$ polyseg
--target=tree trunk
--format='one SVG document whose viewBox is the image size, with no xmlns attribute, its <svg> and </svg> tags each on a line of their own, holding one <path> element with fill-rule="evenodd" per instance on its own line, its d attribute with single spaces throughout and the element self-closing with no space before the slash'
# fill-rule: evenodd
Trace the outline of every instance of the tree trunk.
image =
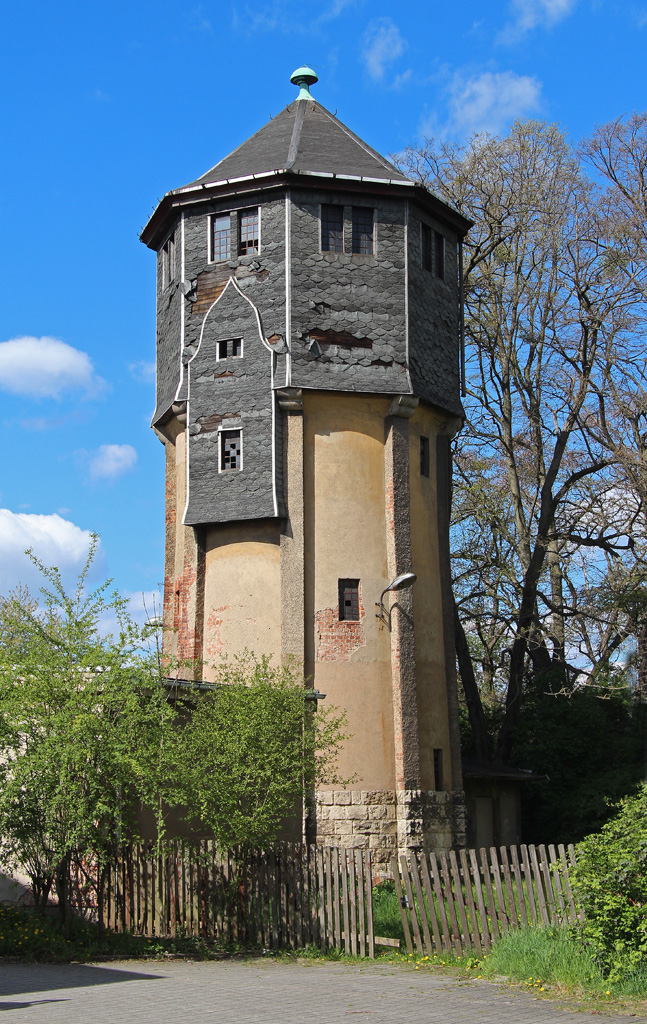
<svg viewBox="0 0 647 1024">
<path fill-rule="evenodd" d="M 490 741 L 477 682 L 475 676 L 472 660 L 465 632 L 459 617 L 455 600 L 453 601 L 455 642 L 460 676 L 466 701 L 471 729 L 477 758 L 483 761 L 489 761 L 491 757 L 491 748 Z"/>
</svg>

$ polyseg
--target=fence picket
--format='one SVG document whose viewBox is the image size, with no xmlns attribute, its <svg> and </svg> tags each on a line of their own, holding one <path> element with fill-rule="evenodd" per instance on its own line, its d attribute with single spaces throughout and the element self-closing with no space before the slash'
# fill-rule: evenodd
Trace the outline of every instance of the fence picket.
<svg viewBox="0 0 647 1024">
<path fill-rule="evenodd" d="M 546 848 L 543 844 L 538 847 L 540 868 L 543 876 L 548 907 L 548 912 L 551 923 L 558 923 L 558 916 L 555 895 L 551 875 Z"/>
<path fill-rule="evenodd" d="M 370 850 L 367 850 L 363 855 L 365 859 L 366 899 L 366 914 L 368 938 L 368 955 L 372 960 L 375 956 L 375 941 L 373 915 L 373 882 L 371 856 Z"/>
<path fill-rule="evenodd" d="M 401 913 L 401 917 L 406 946 L 409 953 L 413 953 L 413 947 L 406 907 L 406 903 L 403 894 L 398 863 L 396 857 L 392 856 L 390 864 L 394 879 L 396 888 L 396 894 L 399 902 Z"/>
<path fill-rule="evenodd" d="M 547 926 L 550 922 L 544 891 L 542 877 L 539 865 L 536 847 L 533 845 L 529 845 L 529 852 L 539 907 L 539 911 L 542 923 Z"/>
<path fill-rule="evenodd" d="M 434 884 L 434 891 L 437 902 L 443 935 L 443 943 L 447 951 L 451 953 L 452 945 L 442 887 L 442 882 L 436 856 L 433 852 L 429 854 L 429 859 L 431 866 Z"/>
<path fill-rule="evenodd" d="M 488 919 L 489 926 L 493 939 L 498 939 L 500 934 L 494 897 L 489 863 L 486 848 L 480 848 L 480 862 L 486 894 Z"/>
<path fill-rule="evenodd" d="M 353 956 L 357 956 L 358 921 L 357 916 L 356 882 L 355 863 L 355 851 L 351 849 L 348 854 L 349 896 L 350 926 L 351 951 Z"/>
<path fill-rule="evenodd" d="M 508 854 L 506 847 L 500 847 L 501 866 L 508 902 L 509 920 L 510 926 L 515 929 L 518 925 L 518 918 L 512 882 L 512 879 Z"/>
<path fill-rule="evenodd" d="M 410 870 L 418 903 L 418 908 L 421 920 L 424 938 L 424 950 L 429 956 L 433 951 L 432 942 L 430 933 L 428 916 L 425 905 L 424 894 L 419 871 L 416 851 L 412 850 L 410 854 Z"/>
<path fill-rule="evenodd" d="M 363 959 L 366 955 L 366 931 L 365 908 L 364 866 L 363 857 L 363 851 L 358 850 L 353 852 L 356 859 L 357 875 L 357 891 L 358 895 L 357 918 L 358 924 L 359 954 Z"/>
<path fill-rule="evenodd" d="M 463 893 L 461 875 L 457 860 L 455 850 L 449 851 L 449 859 L 456 897 L 462 933 L 462 943 L 468 946 L 470 945 L 470 935 Z"/>
<path fill-rule="evenodd" d="M 517 894 L 518 906 L 522 924 L 527 926 L 528 920 L 527 908 L 523 885 L 523 879 L 519 857 L 518 847 L 514 846 L 511 849 L 511 857 Z"/>
<path fill-rule="evenodd" d="M 521 852 L 523 871 L 525 879 L 530 913 L 532 924 L 536 924 L 538 919 L 536 898 L 527 846 L 524 844 L 521 845 Z"/>
<path fill-rule="evenodd" d="M 334 949 L 335 945 L 335 937 L 333 907 L 332 865 L 332 849 L 326 846 L 325 851 L 326 887 L 326 918 L 327 924 L 326 928 L 327 940 L 327 947 L 328 951 Z"/>
<path fill-rule="evenodd" d="M 481 955 L 483 951 L 481 943 L 479 926 L 468 864 L 467 855 L 466 850 L 460 849 L 459 854 L 462 874 L 464 881 L 465 895 L 472 936 L 472 942 L 478 954 Z M 466 936 L 467 941 L 469 941 L 469 932 Z"/>
<path fill-rule="evenodd" d="M 348 956 L 351 952 L 350 935 L 349 912 L 348 870 L 347 859 L 347 852 L 345 848 L 341 848 L 341 872 L 342 890 L 343 912 L 343 931 L 344 951 Z"/>
<path fill-rule="evenodd" d="M 481 881 L 481 874 L 478 859 L 475 850 L 470 850 L 470 864 L 474 887 L 476 891 L 476 897 L 481 925 L 481 936 L 483 948 L 489 949 L 491 945 L 487 916 Z"/>
<path fill-rule="evenodd" d="M 420 857 L 420 868 L 422 876 L 422 883 L 427 895 L 428 914 L 431 921 L 434 945 L 439 955 L 442 951 L 443 946 L 438 925 L 438 918 L 434 890 L 430 877 L 428 864 L 426 854 L 422 851 Z"/>
<path fill-rule="evenodd" d="M 570 923 L 575 923 L 577 920 L 577 913 L 571 887 L 565 849 L 563 844 L 559 844 L 558 849 L 560 861 L 562 867 L 564 888 L 568 902 L 569 912 L 568 914 Z"/>
<path fill-rule="evenodd" d="M 407 857 L 401 853 L 400 858 L 401 870 L 405 885 L 406 897 L 406 904 L 409 909 L 415 945 L 418 951 L 424 955 L 424 949 L 418 919 L 415 901 L 411 884 L 410 870 Z"/>
<path fill-rule="evenodd" d="M 444 885 L 446 896 L 446 900 L 453 934 L 452 943 L 456 956 L 462 957 L 462 948 L 460 932 L 457 918 L 453 892 L 452 891 L 448 860 L 445 851 L 440 851 L 439 858 L 442 880 Z"/>
<path fill-rule="evenodd" d="M 497 898 L 497 905 L 498 919 L 502 932 L 507 932 L 509 929 L 509 921 L 502 886 L 497 848 L 491 846 L 490 851 L 490 858 L 492 877 L 494 878 L 495 890 Z"/>
</svg>

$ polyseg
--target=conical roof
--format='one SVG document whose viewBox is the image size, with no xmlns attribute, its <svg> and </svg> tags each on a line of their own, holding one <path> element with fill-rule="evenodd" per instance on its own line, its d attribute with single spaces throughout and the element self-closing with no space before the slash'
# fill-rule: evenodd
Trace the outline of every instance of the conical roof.
<svg viewBox="0 0 647 1024">
<path fill-rule="evenodd" d="M 245 142 L 204 174 L 183 188 L 206 185 L 220 181 L 284 170 L 300 173 L 321 173 L 404 182 L 408 180 L 397 168 L 358 137 L 329 111 L 313 99 L 300 99 L 290 104 Z"/>
</svg>

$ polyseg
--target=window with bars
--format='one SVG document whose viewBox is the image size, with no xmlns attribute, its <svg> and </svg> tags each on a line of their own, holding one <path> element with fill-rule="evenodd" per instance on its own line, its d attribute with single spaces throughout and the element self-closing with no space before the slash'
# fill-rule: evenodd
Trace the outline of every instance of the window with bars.
<svg viewBox="0 0 647 1024">
<path fill-rule="evenodd" d="M 221 340 L 216 343 L 216 356 L 217 362 L 231 357 L 238 358 L 242 357 L 243 347 L 242 338 Z"/>
<path fill-rule="evenodd" d="M 240 429 L 234 430 L 222 430 L 220 433 L 220 471 L 223 472 L 242 469 L 242 434 Z"/>
<path fill-rule="evenodd" d="M 341 579 L 338 581 L 339 603 L 339 621 L 358 621 L 360 617 L 359 608 L 359 579 Z"/>
<path fill-rule="evenodd" d="M 173 233 L 164 244 L 162 252 L 162 269 L 163 287 L 166 288 L 174 280 L 176 273 L 175 242 L 175 234 Z"/>
<path fill-rule="evenodd" d="M 322 204 L 321 223 L 321 245 L 322 251 L 337 252 L 343 252 L 343 207 L 338 205 L 332 205 Z"/>
<path fill-rule="evenodd" d="M 436 277 L 444 280 L 445 276 L 445 237 L 439 232 L 434 230 L 434 273 Z"/>
<path fill-rule="evenodd" d="M 259 209 L 258 207 L 239 211 L 239 255 L 253 255 L 259 253 Z"/>
<path fill-rule="evenodd" d="M 223 261 L 231 258 L 231 214 L 228 213 L 224 214 L 216 214 L 211 219 L 212 230 L 211 231 L 211 260 L 215 262 Z"/>
<path fill-rule="evenodd" d="M 421 260 L 423 269 L 432 272 L 432 231 L 430 227 L 423 223 L 421 226 Z"/>
<path fill-rule="evenodd" d="M 429 477 L 430 473 L 430 456 L 429 439 L 421 435 L 420 440 L 420 474 L 425 477 Z"/>
<path fill-rule="evenodd" d="M 373 208 L 359 207 L 352 207 L 352 252 L 355 254 L 373 254 L 374 215 Z"/>
</svg>

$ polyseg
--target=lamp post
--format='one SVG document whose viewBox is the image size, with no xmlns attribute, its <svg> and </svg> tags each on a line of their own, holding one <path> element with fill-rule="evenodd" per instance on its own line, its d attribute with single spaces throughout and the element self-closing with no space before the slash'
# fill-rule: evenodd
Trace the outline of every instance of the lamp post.
<svg viewBox="0 0 647 1024">
<path fill-rule="evenodd" d="M 385 594 L 390 591 L 397 591 L 403 589 L 409 588 L 416 582 L 417 578 L 416 574 L 410 571 L 399 575 L 382 591 L 379 602 L 376 602 L 376 607 L 380 610 L 375 614 L 378 619 L 383 620 L 383 599 Z"/>
</svg>

